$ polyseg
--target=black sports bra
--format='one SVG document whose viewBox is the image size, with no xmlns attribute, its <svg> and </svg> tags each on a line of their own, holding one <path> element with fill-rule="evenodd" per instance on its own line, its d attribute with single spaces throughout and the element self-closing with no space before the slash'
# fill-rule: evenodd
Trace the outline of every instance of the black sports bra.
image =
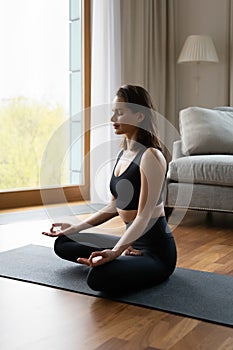
<svg viewBox="0 0 233 350">
<path fill-rule="evenodd" d="M 117 208 L 127 210 L 134 210 L 138 209 L 138 205 L 140 193 L 141 183 L 140 169 L 139 166 L 142 155 L 144 152 L 144 150 L 138 153 L 134 159 L 123 173 L 119 176 L 115 176 L 115 169 L 117 164 L 123 153 L 123 151 L 121 151 L 117 159 L 112 175 L 110 183 L 110 190 L 112 194 L 116 200 L 116 204 Z"/>
<path fill-rule="evenodd" d="M 123 153 L 123 151 L 120 152 L 113 170 L 112 176 L 110 182 L 110 190 L 116 201 L 116 207 L 120 209 L 129 210 L 138 210 L 139 197 L 140 195 L 141 183 L 140 164 L 141 158 L 146 149 L 146 148 L 138 152 L 138 153 L 134 159 L 123 173 L 119 176 L 115 176 L 115 169 L 117 164 Z M 162 197 L 160 196 L 158 203 L 162 202 Z"/>
</svg>

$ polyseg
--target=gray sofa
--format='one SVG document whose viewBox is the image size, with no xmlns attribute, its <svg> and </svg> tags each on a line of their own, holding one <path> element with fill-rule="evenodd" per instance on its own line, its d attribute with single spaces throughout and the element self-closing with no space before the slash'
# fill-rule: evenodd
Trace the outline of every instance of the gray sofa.
<svg viewBox="0 0 233 350">
<path fill-rule="evenodd" d="M 180 111 L 179 115 L 180 131 L 181 139 L 174 142 L 172 160 L 169 164 L 167 176 L 167 181 L 165 207 L 168 217 L 173 208 L 184 208 L 210 211 L 233 212 L 233 108 L 219 107 L 215 109 L 209 109 L 197 107 L 190 107 Z"/>
</svg>

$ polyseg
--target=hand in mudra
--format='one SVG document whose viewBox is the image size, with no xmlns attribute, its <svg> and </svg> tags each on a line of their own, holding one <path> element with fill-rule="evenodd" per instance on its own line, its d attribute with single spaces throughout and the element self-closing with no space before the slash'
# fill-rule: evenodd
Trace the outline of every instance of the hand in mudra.
<svg viewBox="0 0 233 350">
<path fill-rule="evenodd" d="M 115 259 L 120 255 L 115 251 L 109 249 L 105 249 L 105 250 L 93 252 L 90 256 L 89 258 L 78 258 L 77 261 L 78 263 L 83 264 L 88 266 L 93 267 L 97 266 L 102 265 Z"/>
<path fill-rule="evenodd" d="M 102 251 L 93 252 L 90 256 L 89 258 L 78 258 L 77 261 L 78 263 L 86 265 L 90 267 L 94 267 L 97 266 L 102 265 L 115 259 L 120 255 L 115 251 L 107 249 L 106 249 Z M 142 254 L 143 256 L 142 251 L 132 248 L 134 247 L 129 246 L 121 255 L 141 256 Z"/>
<path fill-rule="evenodd" d="M 60 237 L 58 236 L 67 235 L 76 232 L 77 230 L 76 226 L 73 225 L 68 223 L 53 223 L 51 227 L 49 232 L 42 232 L 42 234 L 47 236 L 54 237 Z"/>
</svg>

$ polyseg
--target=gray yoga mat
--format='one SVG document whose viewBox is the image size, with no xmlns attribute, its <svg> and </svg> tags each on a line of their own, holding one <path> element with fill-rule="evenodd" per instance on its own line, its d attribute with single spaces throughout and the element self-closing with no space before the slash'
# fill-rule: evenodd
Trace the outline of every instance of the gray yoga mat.
<svg viewBox="0 0 233 350">
<path fill-rule="evenodd" d="M 30 245 L 0 253 L 0 276 L 47 286 L 98 297 L 106 297 L 113 300 L 181 315 L 221 324 L 229 326 L 233 326 L 233 278 L 229 276 L 181 268 L 177 268 L 172 276 L 165 282 L 160 285 L 140 291 L 126 295 L 118 296 L 107 296 L 92 290 L 86 285 L 86 276 L 88 271 L 88 267 L 59 259 L 54 253 L 52 249 L 48 247 L 33 245 Z"/>
</svg>

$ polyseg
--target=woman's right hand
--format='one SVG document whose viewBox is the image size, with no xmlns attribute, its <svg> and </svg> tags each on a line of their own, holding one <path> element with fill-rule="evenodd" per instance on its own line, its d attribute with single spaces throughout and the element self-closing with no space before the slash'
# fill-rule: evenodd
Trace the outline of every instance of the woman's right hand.
<svg viewBox="0 0 233 350">
<path fill-rule="evenodd" d="M 48 236 L 53 237 L 57 237 L 65 235 L 69 235 L 70 234 L 78 231 L 78 229 L 76 225 L 74 225 L 67 223 L 53 223 L 51 228 L 49 232 L 42 232 L 42 234 Z"/>
</svg>

